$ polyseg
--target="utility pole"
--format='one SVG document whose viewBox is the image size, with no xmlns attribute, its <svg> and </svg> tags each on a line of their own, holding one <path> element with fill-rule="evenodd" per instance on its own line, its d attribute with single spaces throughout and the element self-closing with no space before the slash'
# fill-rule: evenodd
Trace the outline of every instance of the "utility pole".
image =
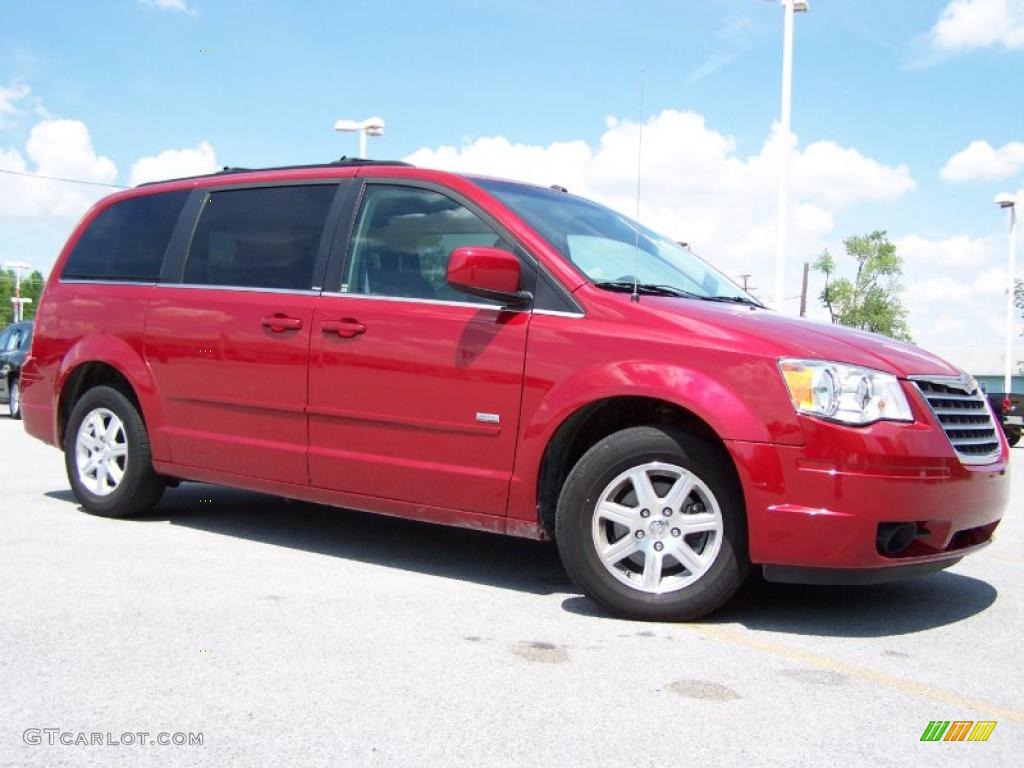
<svg viewBox="0 0 1024 768">
<path fill-rule="evenodd" d="M 800 317 L 805 317 L 806 313 L 807 294 L 808 290 L 809 266 L 809 262 L 804 262 L 803 267 L 802 284 L 800 306 Z"/>
<path fill-rule="evenodd" d="M 744 291 L 748 291 L 748 281 L 752 276 L 752 274 L 742 274 L 738 276 L 742 281 L 742 287 Z"/>
</svg>

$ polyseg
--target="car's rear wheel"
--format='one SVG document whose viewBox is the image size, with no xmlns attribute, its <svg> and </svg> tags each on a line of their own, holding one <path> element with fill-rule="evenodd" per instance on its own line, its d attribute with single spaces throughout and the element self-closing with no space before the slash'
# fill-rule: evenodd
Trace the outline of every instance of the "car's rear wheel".
<svg viewBox="0 0 1024 768">
<path fill-rule="evenodd" d="M 99 385 L 85 393 L 73 408 L 65 434 L 65 460 L 68 477 L 75 495 L 89 513 L 110 517 L 128 517 L 146 512 L 157 503 L 165 487 L 163 480 L 153 469 L 148 434 L 141 416 L 133 403 L 117 389 Z"/>
<path fill-rule="evenodd" d="M 1016 446 L 1019 442 L 1021 437 L 1021 429 L 1011 430 L 1006 433 L 1008 444 L 1012 447 Z"/>
<path fill-rule="evenodd" d="M 560 496 L 556 524 L 556 536 L 562 560 L 571 578 L 587 595 L 616 614 L 630 618 L 650 620 L 691 620 L 717 609 L 739 589 L 748 571 L 745 517 L 741 492 L 727 458 L 718 446 L 673 427 L 632 427 L 613 434 L 593 446 L 572 469 Z"/>
<path fill-rule="evenodd" d="M 16 379 L 11 381 L 8 388 L 9 398 L 8 407 L 10 417 L 14 419 L 21 419 L 21 409 L 20 386 L 19 381 Z"/>
</svg>

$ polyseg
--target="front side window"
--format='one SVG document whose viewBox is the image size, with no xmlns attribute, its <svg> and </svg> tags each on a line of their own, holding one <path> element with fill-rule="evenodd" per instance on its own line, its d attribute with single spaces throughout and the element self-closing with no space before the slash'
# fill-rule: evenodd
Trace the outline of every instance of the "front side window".
<svg viewBox="0 0 1024 768">
<path fill-rule="evenodd" d="M 189 189 L 172 192 L 139 196 L 123 200 L 108 207 L 97 216 L 78 240 L 62 272 L 62 278 L 84 280 L 154 281 L 159 279 L 165 251 L 172 232 L 189 194 Z"/>
<path fill-rule="evenodd" d="M 333 183 L 229 190 L 213 192 L 204 205 L 190 248 L 182 281 L 188 284 L 305 290 L 312 288 L 315 264 L 328 213 L 337 188 Z"/>
<path fill-rule="evenodd" d="M 3 337 L 0 348 L 0 352 L 11 352 L 17 350 L 19 347 L 21 336 L 21 328 L 16 327 Z"/>
<path fill-rule="evenodd" d="M 482 298 L 471 297 L 450 287 L 446 281 L 447 261 L 453 249 L 465 246 L 489 246 L 511 251 L 511 247 L 497 233 L 470 210 L 445 195 L 421 188 L 370 184 L 367 189 L 351 245 L 347 270 L 341 288 L 342 292 L 391 297 L 498 304 Z"/>
<path fill-rule="evenodd" d="M 511 182 L 475 178 L 476 183 L 513 210 L 598 286 L 614 290 L 627 289 L 635 282 L 653 291 L 664 290 L 699 299 L 722 300 L 759 304 L 730 279 L 684 247 L 597 203 L 558 191 Z"/>
</svg>

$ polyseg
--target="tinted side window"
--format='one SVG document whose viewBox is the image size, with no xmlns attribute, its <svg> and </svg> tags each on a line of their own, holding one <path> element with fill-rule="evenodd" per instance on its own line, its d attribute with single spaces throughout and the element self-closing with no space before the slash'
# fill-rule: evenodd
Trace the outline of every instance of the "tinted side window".
<svg viewBox="0 0 1024 768">
<path fill-rule="evenodd" d="M 91 224 L 78 241 L 69 257 L 61 277 L 70 279 L 127 280 L 153 281 L 158 279 L 166 246 L 184 204 L 189 194 L 189 189 L 173 192 L 135 197 L 117 203 L 104 210 Z"/>
<path fill-rule="evenodd" d="M 232 190 L 214 192 L 205 205 L 192 241 L 184 273 L 184 283 L 231 286 L 294 289 L 311 289 L 314 267 L 329 208 L 337 189 L 335 184 L 319 184 Z"/>
<path fill-rule="evenodd" d="M 485 303 L 496 303 L 462 293 L 450 287 L 445 280 L 448 257 L 453 249 L 463 246 L 492 246 L 512 251 L 497 233 L 466 207 L 437 192 L 412 187 L 368 185 L 351 245 L 349 264 L 341 292 L 398 297 Z"/>
</svg>

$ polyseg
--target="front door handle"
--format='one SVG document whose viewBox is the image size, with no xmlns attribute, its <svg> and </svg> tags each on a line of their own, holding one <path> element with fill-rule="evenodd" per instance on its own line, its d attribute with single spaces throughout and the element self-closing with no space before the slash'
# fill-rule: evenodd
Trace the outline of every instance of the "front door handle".
<svg viewBox="0 0 1024 768">
<path fill-rule="evenodd" d="M 365 325 L 351 318 L 343 318 L 345 319 L 334 321 L 324 321 L 321 326 L 322 332 L 334 334 L 340 337 L 349 338 L 365 333 L 366 329 Z"/>
<path fill-rule="evenodd" d="M 280 314 L 263 317 L 261 322 L 263 326 L 273 332 L 278 333 L 289 331 L 300 330 L 303 324 L 301 319 Z"/>
</svg>

